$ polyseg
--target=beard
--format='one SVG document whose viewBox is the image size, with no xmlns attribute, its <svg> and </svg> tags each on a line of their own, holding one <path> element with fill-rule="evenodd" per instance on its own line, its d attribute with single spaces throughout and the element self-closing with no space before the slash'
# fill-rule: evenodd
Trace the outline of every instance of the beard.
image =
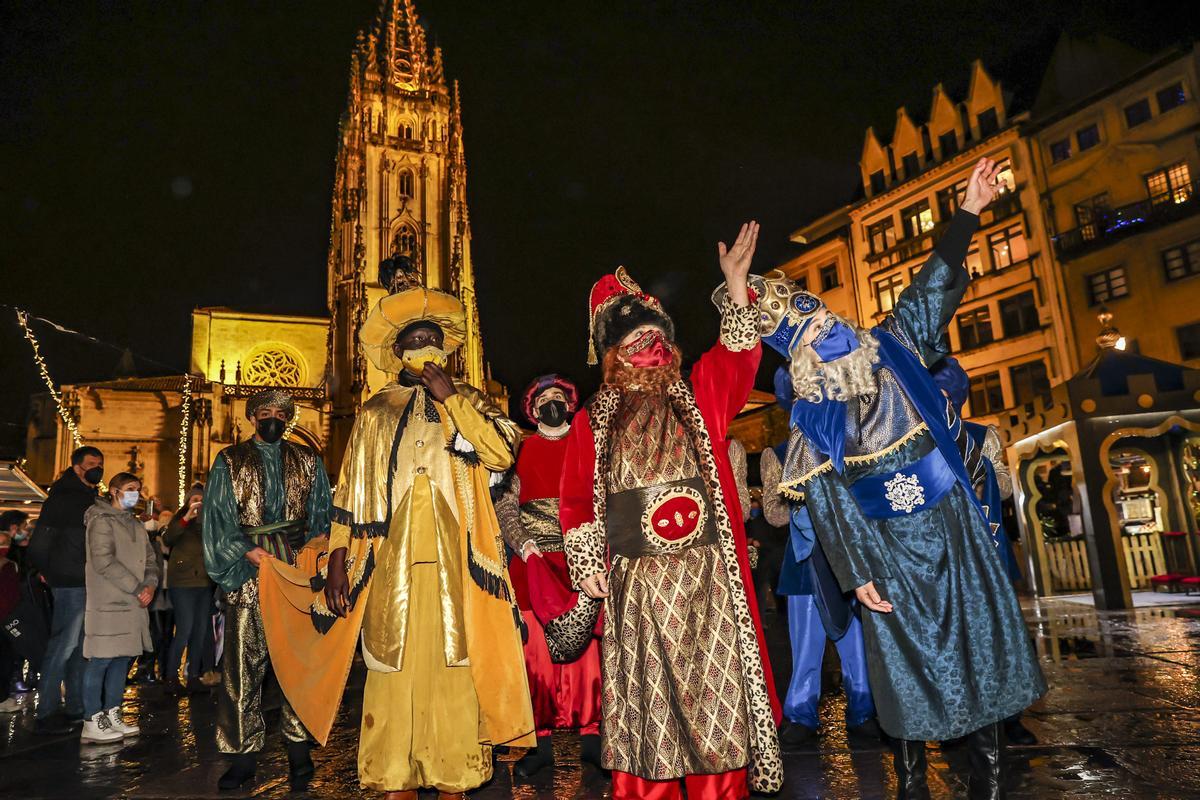
<svg viewBox="0 0 1200 800">
<path fill-rule="evenodd" d="M 648 392 L 660 392 L 681 379 L 681 352 L 677 345 L 671 344 L 672 358 L 669 364 L 653 367 L 636 367 L 623 359 L 619 347 L 611 347 L 605 352 L 602 362 L 604 384 L 618 386 L 621 390 Z"/>
<path fill-rule="evenodd" d="M 790 373 L 797 398 L 816 403 L 826 399 L 842 401 L 875 394 L 874 366 L 879 362 L 879 342 L 869 331 L 855 327 L 859 347 L 849 354 L 830 362 L 821 362 L 811 347 L 802 345 L 793 352 L 790 367 Z"/>
</svg>

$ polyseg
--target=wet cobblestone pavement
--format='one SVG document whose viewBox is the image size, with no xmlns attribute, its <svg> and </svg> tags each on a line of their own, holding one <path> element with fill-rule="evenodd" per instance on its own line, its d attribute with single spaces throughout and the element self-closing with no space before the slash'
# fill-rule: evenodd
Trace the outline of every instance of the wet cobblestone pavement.
<svg viewBox="0 0 1200 800">
<path fill-rule="evenodd" d="M 1049 693 L 1026 714 L 1026 724 L 1041 740 L 1038 745 L 1010 748 L 1010 798 L 1200 798 L 1200 606 L 1161 606 L 1108 614 L 1077 603 L 1054 600 L 1027 605 L 1026 616 L 1051 687 Z M 0 798 L 186 798 L 233 797 L 279 798 L 288 796 L 285 761 L 278 735 L 272 736 L 260 765 L 258 781 L 249 792 L 218 794 L 214 784 L 223 767 L 213 741 L 214 697 L 208 694 L 173 701 L 158 686 L 130 687 L 126 706 L 139 720 L 143 735 L 125 744 L 80 746 L 77 737 L 45 738 L 31 736 L 32 712 L 0 715 Z M 871 800 L 894 797 L 896 783 L 886 747 L 849 748 L 841 724 L 844 700 L 836 689 L 822 698 L 825 726 L 815 747 L 787 753 L 787 782 L 779 797 L 791 800 Z M 481 798 L 608 798 L 610 785 L 599 771 L 578 768 L 576 737 L 557 736 L 558 768 L 541 772 L 533 783 L 512 785 L 510 755 L 501 757 L 493 782 L 471 796 Z M 355 753 L 362 677 L 357 669 L 329 747 L 316 753 L 318 773 L 307 798 L 380 797 L 357 786 Z M 933 798 L 965 797 L 966 753 L 950 747 L 930 750 L 930 780 Z M 788 667 L 783 621 L 767 617 L 776 670 L 783 681 Z"/>
</svg>

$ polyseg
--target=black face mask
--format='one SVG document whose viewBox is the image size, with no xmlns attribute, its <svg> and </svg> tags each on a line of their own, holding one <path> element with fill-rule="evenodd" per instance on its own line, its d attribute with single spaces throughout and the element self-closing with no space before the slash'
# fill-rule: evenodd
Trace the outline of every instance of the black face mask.
<svg viewBox="0 0 1200 800">
<path fill-rule="evenodd" d="M 286 428 L 286 422 L 278 417 L 269 417 L 257 421 L 256 426 L 257 433 L 262 440 L 268 443 L 275 443 L 281 439 Z"/>
<path fill-rule="evenodd" d="M 567 405 L 564 401 L 556 400 L 552 400 L 543 404 L 537 409 L 536 414 L 538 421 L 550 428 L 557 428 L 564 424 L 568 419 Z"/>
<path fill-rule="evenodd" d="M 103 477 L 103 467 L 93 467 L 93 468 L 86 470 L 83 475 L 84 480 L 91 485 L 96 485 L 100 483 Z"/>
</svg>

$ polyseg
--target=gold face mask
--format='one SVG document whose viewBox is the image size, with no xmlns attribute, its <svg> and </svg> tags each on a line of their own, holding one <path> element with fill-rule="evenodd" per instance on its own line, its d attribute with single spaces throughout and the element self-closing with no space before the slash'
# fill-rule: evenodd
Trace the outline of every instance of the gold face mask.
<svg viewBox="0 0 1200 800">
<path fill-rule="evenodd" d="M 448 360 L 448 354 L 440 348 L 431 345 L 415 350 L 404 350 L 401 359 L 404 369 L 411 374 L 420 376 L 426 364 L 432 363 L 440 368 L 445 368 Z"/>
</svg>

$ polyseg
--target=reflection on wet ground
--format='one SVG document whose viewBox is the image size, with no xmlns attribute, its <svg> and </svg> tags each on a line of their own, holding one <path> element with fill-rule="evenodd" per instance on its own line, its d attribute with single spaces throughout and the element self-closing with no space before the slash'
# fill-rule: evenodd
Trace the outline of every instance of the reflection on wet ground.
<svg viewBox="0 0 1200 800">
<path fill-rule="evenodd" d="M 1049 694 L 1029 711 L 1025 722 L 1042 743 L 1010 749 L 1010 798 L 1200 798 L 1200 612 L 1195 608 L 1156 607 L 1118 613 L 1101 612 L 1076 603 L 1054 600 L 1027 604 L 1026 615 L 1051 687 Z M 172 798 L 239 797 L 215 792 L 215 782 L 223 767 L 213 741 L 214 699 L 210 694 L 173 701 L 156 686 L 129 688 L 128 710 L 138 715 L 143 734 L 126 744 L 80 746 L 76 738 L 47 739 L 31 736 L 32 712 L 0 716 L 0 796 L 27 798 Z M 883 746 L 851 749 L 841 726 L 845 700 L 835 688 L 822 700 L 825 727 L 814 747 L 787 754 L 787 782 L 780 797 L 795 800 L 880 799 L 894 797 L 895 782 L 890 755 Z M 472 795 L 481 798 L 608 798 L 609 784 L 599 771 L 578 768 L 578 740 L 563 734 L 556 739 L 557 769 L 539 774 L 533 783 L 513 785 L 510 766 L 517 754 L 500 756 L 493 783 Z M 369 796 L 357 788 L 355 751 L 362 681 L 357 669 L 329 746 L 317 753 L 318 776 L 308 794 L 316 799 Z M 949 747 L 930 751 L 930 781 L 934 798 L 965 797 L 966 752 Z M 260 765 L 258 783 L 245 796 L 280 798 L 288 795 L 285 759 L 276 733 Z M 785 682 L 789 663 L 783 621 L 767 617 L 777 679 Z"/>
</svg>

